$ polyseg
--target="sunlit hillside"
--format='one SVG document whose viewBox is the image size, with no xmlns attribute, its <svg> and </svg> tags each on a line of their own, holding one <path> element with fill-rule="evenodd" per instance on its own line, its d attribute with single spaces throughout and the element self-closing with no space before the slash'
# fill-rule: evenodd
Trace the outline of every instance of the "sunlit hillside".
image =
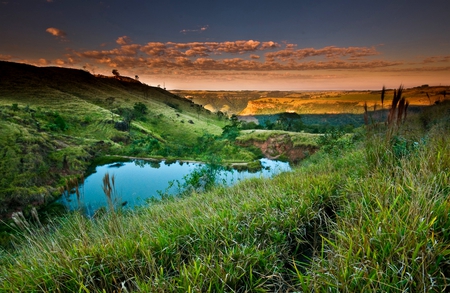
<svg viewBox="0 0 450 293">
<path fill-rule="evenodd" d="M 244 116 L 265 115 L 287 112 L 295 112 L 299 114 L 360 114 L 364 112 L 364 104 L 373 109 L 375 107 L 378 109 L 386 108 L 392 99 L 394 89 L 388 89 L 386 92 L 386 99 L 382 105 L 380 99 L 381 87 L 379 91 L 307 91 L 303 92 L 275 91 L 232 91 L 228 92 L 212 91 L 177 91 L 177 93 L 205 106 L 207 108 L 214 111 L 220 111 Z M 404 96 L 412 106 L 425 106 L 434 104 L 445 99 L 445 93 L 449 91 L 450 87 L 446 86 L 439 86 L 431 87 L 425 85 L 404 90 Z"/>
</svg>

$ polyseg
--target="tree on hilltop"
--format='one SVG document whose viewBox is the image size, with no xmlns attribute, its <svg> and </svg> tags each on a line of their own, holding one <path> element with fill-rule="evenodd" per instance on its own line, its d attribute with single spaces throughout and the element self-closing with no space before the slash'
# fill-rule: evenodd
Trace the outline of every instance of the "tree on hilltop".
<svg viewBox="0 0 450 293">
<path fill-rule="evenodd" d="M 112 73 L 115 77 L 119 77 L 120 75 L 120 74 L 117 69 L 113 69 L 112 72 Z"/>
</svg>

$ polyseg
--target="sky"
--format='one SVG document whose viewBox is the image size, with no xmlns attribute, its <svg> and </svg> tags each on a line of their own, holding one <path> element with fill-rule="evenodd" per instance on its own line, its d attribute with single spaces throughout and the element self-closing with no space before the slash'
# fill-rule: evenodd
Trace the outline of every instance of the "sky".
<svg viewBox="0 0 450 293">
<path fill-rule="evenodd" d="M 41 66 L 56 66 L 83 69 L 95 74 L 111 75 L 114 68 L 123 76 L 138 77 L 141 82 L 154 86 L 185 90 L 345 90 L 395 88 L 401 84 L 407 87 L 424 85 L 450 85 L 450 0 L 257 0 L 220 0 L 166 0 L 162 1 L 126 0 L 0 0 L 0 60 L 25 63 Z"/>
</svg>

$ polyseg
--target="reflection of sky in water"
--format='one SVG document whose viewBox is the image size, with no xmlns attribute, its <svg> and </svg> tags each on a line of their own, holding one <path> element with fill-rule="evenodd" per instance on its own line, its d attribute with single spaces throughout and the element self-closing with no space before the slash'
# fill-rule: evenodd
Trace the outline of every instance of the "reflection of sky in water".
<svg viewBox="0 0 450 293">
<path fill-rule="evenodd" d="M 99 208 L 107 205 L 107 201 L 102 189 L 102 180 L 105 174 L 108 173 L 115 176 L 115 185 L 119 204 L 126 201 L 128 208 L 138 205 L 144 204 L 146 199 L 152 197 L 159 197 L 158 191 L 165 192 L 168 187 L 170 182 L 178 181 L 182 183 L 184 182 L 183 178 L 202 164 L 197 163 L 177 163 L 167 164 L 164 162 L 158 163 L 139 160 L 131 162 L 115 163 L 96 167 L 96 172 L 86 178 L 84 184 L 80 186 L 81 200 L 84 204 L 88 215 L 91 215 Z M 222 171 L 217 182 L 221 183 L 225 181 L 229 186 L 245 178 L 256 177 L 269 177 L 284 171 L 290 171 L 289 163 L 261 159 L 263 169 L 255 173 L 231 171 Z M 63 195 L 61 201 L 72 209 L 78 208 L 78 204 L 75 193 L 68 198 Z M 177 193 L 177 183 L 168 191 L 172 194 Z"/>
</svg>

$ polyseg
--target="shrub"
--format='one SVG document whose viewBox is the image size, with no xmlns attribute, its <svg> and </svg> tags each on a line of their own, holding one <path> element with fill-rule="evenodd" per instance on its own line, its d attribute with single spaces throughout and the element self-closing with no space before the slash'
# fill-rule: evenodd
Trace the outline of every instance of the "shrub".
<svg viewBox="0 0 450 293">
<path fill-rule="evenodd" d="M 319 137 L 317 140 L 317 143 L 324 152 L 334 155 L 338 155 L 344 150 L 348 149 L 353 143 L 353 136 L 346 135 L 344 131 L 336 130 L 332 130 Z"/>
</svg>

